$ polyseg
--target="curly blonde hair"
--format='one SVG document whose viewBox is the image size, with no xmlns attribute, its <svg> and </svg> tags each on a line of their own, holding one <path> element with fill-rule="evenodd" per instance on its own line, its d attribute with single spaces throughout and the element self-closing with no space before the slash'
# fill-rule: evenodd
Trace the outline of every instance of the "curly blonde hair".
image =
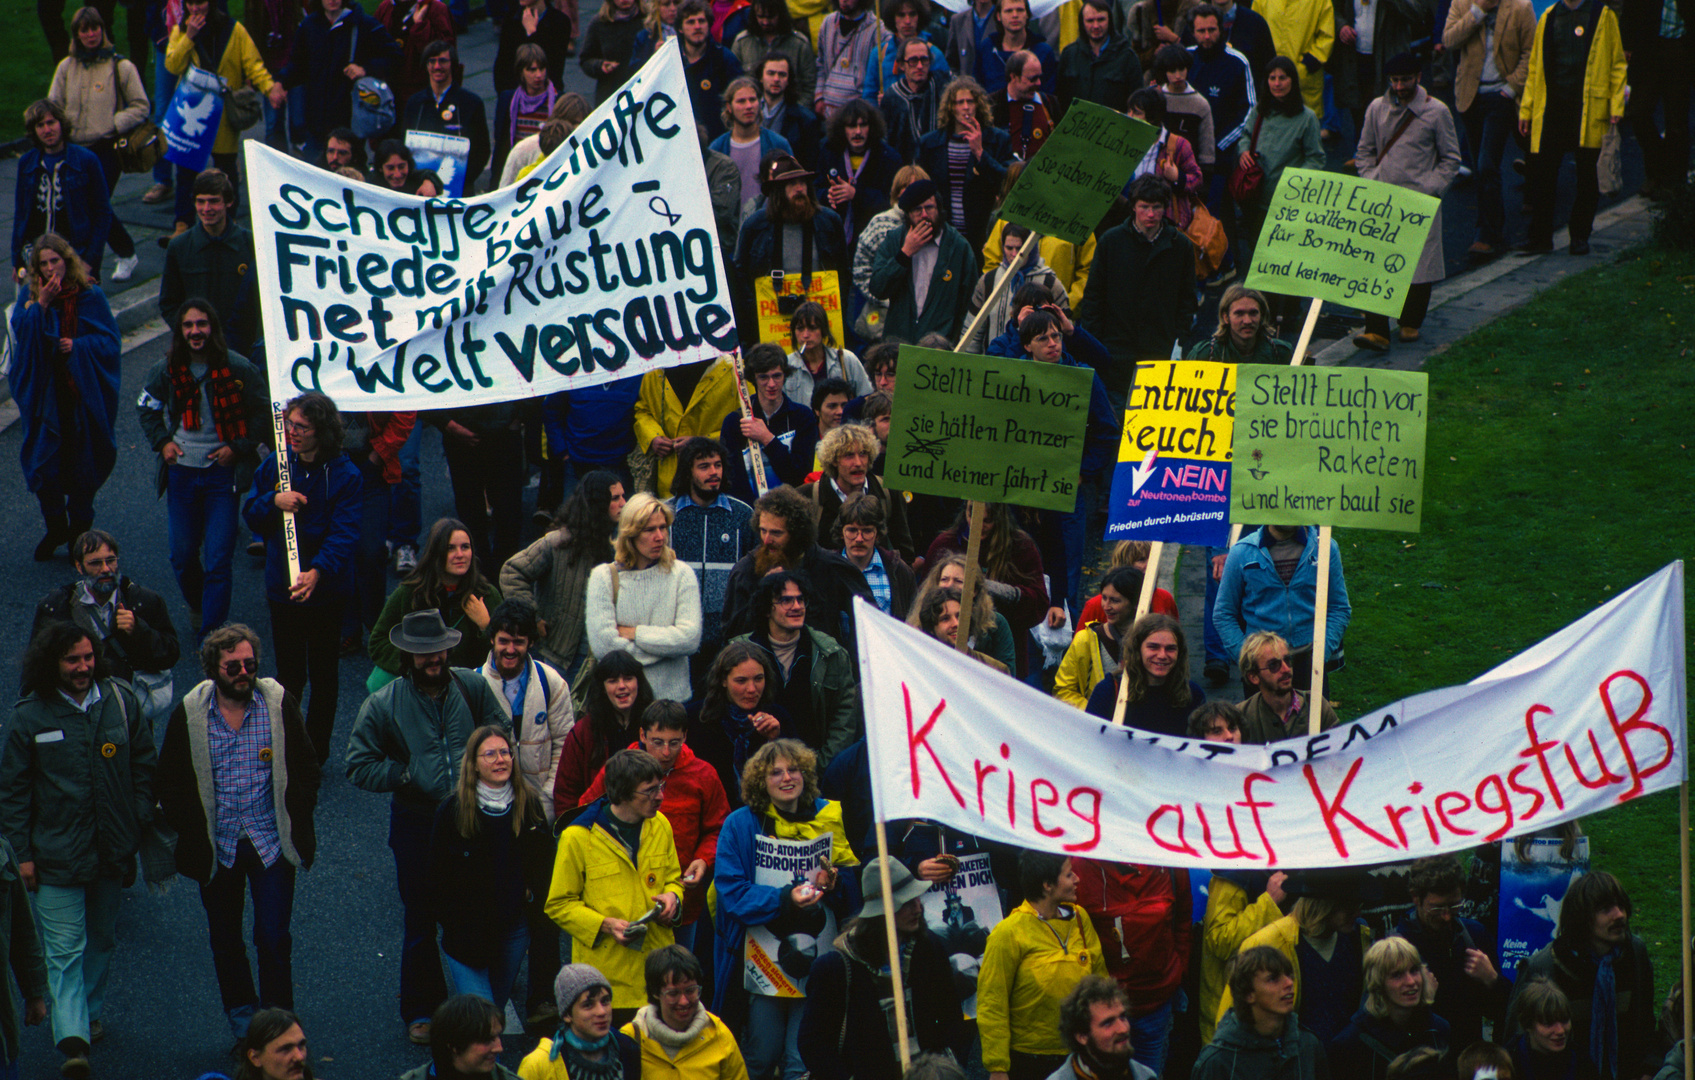
<svg viewBox="0 0 1695 1080">
<path fill-rule="evenodd" d="M 786 761 L 801 770 L 805 779 L 801 799 L 803 806 L 815 802 L 819 795 L 816 754 L 798 739 L 780 738 L 766 743 L 755 751 L 744 766 L 741 784 L 743 802 L 757 818 L 764 816 L 772 805 L 767 785 L 767 778 L 773 766 L 779 761 Z"/>
<path fill-rule="evenodd" d="M 835 477 L 837 465 L 843 455 L 856 450 L 866 453 L 870 459 L 875 459 L 882 449 L 881 443 L 872 429 L 868 426 L 856 423 L 843 423 L 830 430 L 818 444 L 816 454 L 819 462 L 828 476 Z"/>
</svg>

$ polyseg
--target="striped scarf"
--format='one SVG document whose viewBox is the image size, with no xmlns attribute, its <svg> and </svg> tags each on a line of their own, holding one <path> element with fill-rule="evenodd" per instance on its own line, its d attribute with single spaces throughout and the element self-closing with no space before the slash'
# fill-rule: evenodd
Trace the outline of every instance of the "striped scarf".
<svg viewBox="0 0 1695 1080">
<path fill-rule="evenodd" d="M 248 425 L 243 405 L 242 384 L 235 379 L 226 358 L 215 366 L 208 364 L 208 396 L 211 402 L 213 418 L 219 438 L 227 443 L 248 437 Z M 194 379 L 188 363 L 179 363 L 174 360 L 167 366 L 175 397 L 183 406 L 181 425 L 191 430 L 198 430 L 202 424 L 199 414 L 202 381 Z"/>
</svg>

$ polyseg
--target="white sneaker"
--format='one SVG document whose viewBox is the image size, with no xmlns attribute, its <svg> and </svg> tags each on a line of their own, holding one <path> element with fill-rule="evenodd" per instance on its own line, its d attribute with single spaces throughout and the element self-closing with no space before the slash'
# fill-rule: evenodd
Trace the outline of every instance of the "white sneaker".
<svg viewBox="0 0 1695 1080">
<path fill-rule="evenodd" d="M 395 574 L 404 576 L 417 569 L 417 551 L 413 545 L 403 544 L 397 548 L 395 558 Z"/>
<path fill-rule="evenodd" d="M 129 257 L 120 257 L 116 261 L 112 277 L 113 281 L 126 281 L 131 279 L 139 263 L 139 255 L 133 255 Z"/>
</svg>

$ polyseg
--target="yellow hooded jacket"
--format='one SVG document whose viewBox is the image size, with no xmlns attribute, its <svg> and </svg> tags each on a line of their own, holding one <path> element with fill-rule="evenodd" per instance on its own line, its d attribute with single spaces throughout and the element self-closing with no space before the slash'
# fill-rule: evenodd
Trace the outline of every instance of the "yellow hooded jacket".
<svg viewBox="0 0 1695 1080">
<path fill-rule="evenodd" d="M 704 372 L 685 407 L 667 381 L 663 370 L 648 371 L 642 378 L 638 400 L 634 408 L 634 427 L 638 448 L 646 452 L 657 436 L 685 439 L 696 435 L 717 439 L 725 418 L 740 407 L 733 362 L 722 358 Z M 658 459 L 655 474 L 657 493 L 663 500 L 671 497 L 671 482 L 676 470 L 677 457 L 673 452 Z"/>
<path fill-rule="evenodd" d="M 636 1018 L 622 1027 L 621 1032 L 636 1041 L 641 1050 L 641 1080 L 748 1080 L 747 1070 L 736 1040 L 723 1021 L 700 1005 L 695 1025 L 687 1032 L 663 1032 L 664 1043 L 648 1034 L 661 1022 L 654 1015 L 656 1008 L 652 1004 L 642 1007 Z M 666 1042 L 673 1043 L 675 1058 L 668 1051 Z"/>
<path fill-rule="evenodd" d="M 1266 892 L 1250 904 L 1246 891 L 1239 885 L 1215 873 L 1208 882 L 1208 902 L 1202 926 L 1201 965 L 1199 975 L 1199 1021 L 1203 1046 L 1211 1043 L 1220 1014 L 1220 1001 L 1228 993 L 1227 978 L 1231 962 L 1248 937 L 1283 917 L 1279 907 Z"/>
<path fill-rule="evenodd" d="M 1108 976 L 1100 943 L 1091 921 L 1079 906 L 1070 905 L 1071 918 L 1043 920 L 1026 900 L 992 930 L 982 957 L 978 985 L 978 1022 L 984 1067 L 990 1073 L 1010 1071 L 1012 1051 L 1030 1054 L 1063 1055 L 1069 1052 L 1061 1037 L 1059 1023 L 1060 1003 L 1086 974 Z"/>
<path fill-rule="evenodd" d="M 631 949 L 602 931 L 602 920 L 609 917 L 633 921 L 652 909 L 656 895 L 669 891 L 682 901 L 681 869 L 669 821 L 660 812 L 642 824 L 636 859 L 632 861 L 628 849 L 598 821 L 605 802 L 591 803 L 561 834 L 545 913 L 576 940 L 575 960 L 595 966 L 611 983 L 613 1008 L 637 1008 L 647 1003 L 644 966 L 647 953 L 674 942 L 673 930 L 652 920 L 641 949 Z"/>
<path fill-rule="evenodd" d="M 1301 991 L 1302 983 L 1301 970 L 1297 949 L 1300 936 L 1299 924 L 1292 914 L 1281 918 L 1246 938 L 1241 945 L 1241 950 L 1262 946 L 1271 946 L 1284 954 L 1293 965 L 1296 997 L 1295 1007 L 1298 1014 L 1301 1007 Z M 1227 983 L 1223 989 L 1215 1015 L 1215 1022 L 1234 1006 L 1232 996 Z M 1365 926 L 1359 926 L 1361 957 L 1372 945 L 1372 934 Z"/>
<path fill-rule="evenodd" d="M 1617 17 L 1611 8 L 1602 6 L 1585 68 L 1580 134 L 1581 147 L 1593 149 L 1600 147 L 1613 118 L 1624 115 L 1627 67 Z M 1530 56 L 1527 80 L 1519 105 L 1519 118 L 1530 122 L 1530 153 L 1539 152 L 1548 97 L 1544 67 L 1543 46 L 1548 11 L 1544 11 L 1537 23 Z"/>
</svg>

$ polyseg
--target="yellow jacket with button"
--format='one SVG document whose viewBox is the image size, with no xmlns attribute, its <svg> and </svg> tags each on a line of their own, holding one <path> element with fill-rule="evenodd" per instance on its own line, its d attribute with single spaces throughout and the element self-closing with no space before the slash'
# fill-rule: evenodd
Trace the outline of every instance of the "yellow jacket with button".
<svg viewBox="0 0 1695 1080">
<path fill-rule="evenodd" d="M 1069 906 L 1071 918 L 1043 920 L 1028 900 L 1015 909 L 991 931 L 981 960 L 977 997 L 983 1065 L 990 1073 L 1010 1071 L 1012 1051 L 1030 1054 L 1063 1055 L 1071 1051 L 1060 1038 L 1059 1005 L 1085 975 L 1107 975 L 1101 944 L 1090 920 L 1079 906 Z"/>
</svg>

